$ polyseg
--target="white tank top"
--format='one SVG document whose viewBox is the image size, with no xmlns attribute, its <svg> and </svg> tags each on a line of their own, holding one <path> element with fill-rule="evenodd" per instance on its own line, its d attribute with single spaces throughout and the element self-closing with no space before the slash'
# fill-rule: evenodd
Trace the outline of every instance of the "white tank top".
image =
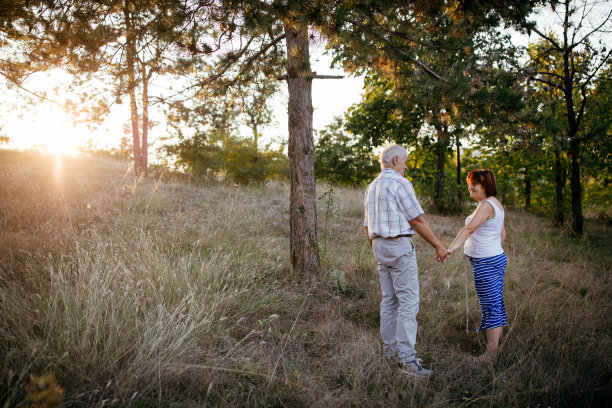
<svg viewBox="0 0 612 408">
<path fill-rule="evenodd" d="M 484 222 L 466 241 L 464 247 L 464 253 L 470 257 L 479 258 L 484 258 L 496 256 L 502 254 L 503 250 L 501 244 L 501 233 L 504 223 L 504 211 L 500 209 L 492 200 L 486 199 L 485 201 L 490 203 L 494 210 L 494 217 Z M 465 222 L 466 226 L 475 214 L 473 213 L 466 218 Z"/>
</svg>

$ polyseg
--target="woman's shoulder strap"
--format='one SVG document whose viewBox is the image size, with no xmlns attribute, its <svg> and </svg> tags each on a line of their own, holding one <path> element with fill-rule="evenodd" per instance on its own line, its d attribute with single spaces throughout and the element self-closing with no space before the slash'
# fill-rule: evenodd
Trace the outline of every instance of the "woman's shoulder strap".
<svg viewBox="0 0 612 408">
<path fill-rule="evenodd" d="M 494 213 L 496 214 L 499 212 L 503 212 L 504 210 L 497 205 L 496 200 L 492 200 L 491 198 L 487 198 L 485 201 L 489 203 L 493 208 L 494 209 Z"/>
</svg>

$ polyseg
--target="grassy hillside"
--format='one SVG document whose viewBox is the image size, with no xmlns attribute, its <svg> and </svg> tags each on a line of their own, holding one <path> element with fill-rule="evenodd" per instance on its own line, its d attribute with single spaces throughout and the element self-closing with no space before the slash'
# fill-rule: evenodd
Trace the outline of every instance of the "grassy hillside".
<svg viewBox="0 0 612 408">
<path fill-rule="evenodd" d="M 0 150 L 0 404 L 11 407 L 44 395 L 34 379 L 51 372 L 65 391 L 63 398 L 67 406 L 321 406 L 601 406 L 612 397 L 611 241 L 602 227 L 595 238 L 578 241 L 563 237 L 548 221 L 523 213 L 508 213 L 506 250 L 509 260 L 504 291 L 510 326 L 505 329 L 500 359 L 493 365 L 471 362 L 470 357 L 484 351 L 484 336 L 474 333 L 480 314 L 470 274 L 468 278 L 468 312 L 470 333 L 466 333 L 465 270 L 470 268 L 458 254 L 443 266 L 434 262 L 434 252 L 421 238 L 416 239 L 420 269 L 421 301 L 417 349 L 426 366 L 435 369 L 430 381 L 410 379 L 398 373 L 394 365 L 382 359 L 378 330 L 379 283 L 362 227 L 362 191 L 334 187 L 332 200 L 319 199 L 319 236 L 323 267 L 317 282 L 303 282 L 291 273 L 288 261 L 288 185 L 276 183 L 250 188 L 220 184 L 189 184 L 170 177 L 139 179 L 126 172 L 128 163 L 98 159 L 75 159 Z M 462 224 L 462 217 L 429 216 L 431 227 L 448 245 Z M 52 394 L 49 376 L 39 386 Z M 319 185 L 318 195 L 330 188 Z"/>
</svg>

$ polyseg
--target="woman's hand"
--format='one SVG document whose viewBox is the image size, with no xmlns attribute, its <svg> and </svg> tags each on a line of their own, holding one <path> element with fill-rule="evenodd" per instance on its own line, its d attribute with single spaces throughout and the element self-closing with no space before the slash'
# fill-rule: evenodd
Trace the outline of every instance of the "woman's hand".
<svg viewBox="0 0 612 408">
<path fill-rule="evenodd" d="M 445 261 L 449 259 L 452 254 L 452 253 L 456 250 L 450 247 L 447 250 L 447 254 L 444 260 Z"/>
<path fill-rule="evenodd" d="M 444 255 L 440 255 L 440 253 L 437 254 L 436 258 L 435 258 L 437 262 L 443 263 L 450 258 L 451 252 L 448 252 L 448 248 L 444 250 L 446 251 Z"/>
</svg>

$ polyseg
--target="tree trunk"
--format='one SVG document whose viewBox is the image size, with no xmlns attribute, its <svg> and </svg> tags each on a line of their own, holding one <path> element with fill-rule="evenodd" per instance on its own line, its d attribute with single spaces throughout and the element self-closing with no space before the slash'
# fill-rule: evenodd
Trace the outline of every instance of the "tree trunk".
<svg viewBox="0 0 612 408">
<path fill-rule="evenodd" d="M 135 75 L 135 53 L 134 38 L 129 7 L 129 1 L 125 0 L 124 5 L 124 20 L 126 32 L 126 53 L 128 80 L 128 89 L 130 98 L 131 120 L 133 143 L 134 168 L 135 174 L 140 175 L 142 172 L 141 150 L 138 115 L 135 91 L 136 84 Z"/>
<path fill-rule="evenodd" d="M 583 217 L 581 203 L 581 189 L 580 168 L 580 164 L 579 141 L 572 137 L 570 144 L 571 166 L 571 174 L 570 183 L 571 189 L 572 223 L 572 230 L 575 235 L 582 236 L 583 232 Z"/>
<path fill-rule="evenodd" d="M 258 149 L 258 142 L 259 136 L 258 127 L 257 125 L 253 125 L 253 129 L 252 127 L 253 133 L 254 145 L 256 152 Z"/>
<path fill-rule="evenodd" d="M 146 68 L 145 64 L 142 64 L 142 77 L 143 85 L 142 104 L 143 108 L 142 117 L 142 136 L 141 159 L 142 173 L 146 178 L 148 170 L 148 133 L 149 127 L 148 104 L 148 82 L 149 78 L 147 77 Z"/>
<path fill-rule="evenodd" d="M 457 195 L 457 205 L 458 207 L 461 203 L 461 170 L 460 147 L 460 137 L 458 133 L 457 132 L 455 141 L 456 145 L 456 173 Z"/>
<path fill-rule="evenodd" d="M 557 226 L 562 226 L 564 222 L 564 210 L 563 193 L 565 182 L 565 176 L 561 160 L 562 140 L 555 140 L 555 162 L 554 166 L 555 180 L 555 203 L 556 205 L 555 210 L 554 221 Z"/>
<path fill-rule="evenodd" d="M 526 211 L 528 211 L 530 207 L 531 195 L 531 176 L 527 169 L 525 171 L 525 201 L 524 206 Z"/>
<path fill-rule="evenodd" d="M 580 124 L 580 116 L 577 116 L 574 106 L 574 73 L 572 72 L 574 68 L 574 48 L 569 46 L 568 39 L 568 35 L 570 8 L 570 2 L 565 0 L 565 14 L 563 38 L 563 69 L 564 91 L 565 102 L 569 127 L 568 136 L 570 143 L 571 169 L 570 183 L 571 193 L 572 219 L 572 231 L 577 236 L 582 236 L 583 232 L 583 218 L 581 204 L 580 154 L 580 143 L 577 139 L 577 136 Z"/>
<path fill-rule="evenodd" d="M 301 14 L 300 10 L 293 6 L 293 11 L 297 11 L 293 18 L 284 19 L 287 49 L 287 78 L 289 98 L 288 113 L 289 146 L 288 151 L 290 166 L 291 189 L 290 194 L 290 253 L 293 270 L 302 276 L 313 276 L 317 274 L 319 262 L 317 249 L 315 174 L 314 169 L 314 145 L 312 123 L 313 112 L 311 91 L 312 81 L 310 73 L 308 34 L 308 25 L 298 20 Z"/>
<path fill-rule="evenodd" d="M 436 147 L 436 171 L 434 187 L 434 203 L 437 210 L 441 213 L 445 211 L 445 206 L 443 194 L 444 186 L 444 172 L 446 156 L 446 132 L 441 129 L 437 131 L 438 137 L 438 141 Z"/>
</svg>

